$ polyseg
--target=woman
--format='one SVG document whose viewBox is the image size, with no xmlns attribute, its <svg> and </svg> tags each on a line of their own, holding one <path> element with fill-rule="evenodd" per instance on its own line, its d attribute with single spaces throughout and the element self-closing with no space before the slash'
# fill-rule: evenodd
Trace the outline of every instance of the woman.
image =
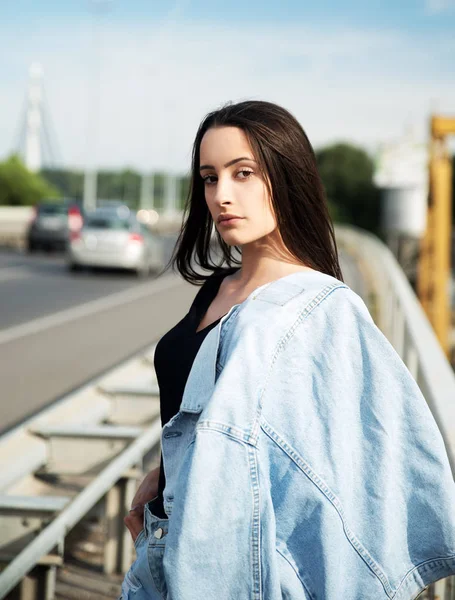
<svg viewBox="0 0 455 600">
<path fill-rule="evenodd" d="M 204 282 L 185 318 L 161 339 L 155 351 L 155 365 L 161 396 L 162 460 L 160 469 L 150 472 L 141 486 L 125 522 L 134 538 L 138 558 L 124 578 L 122 598 L 185 600 L 376 600 L 381 599 L 410 600 L 431 582 L 455 572 L 455 487 L 441 435 L 422 395 L 400 358 L 373 322 L 362 300 L 343 283 L 333 232 L 311 144 L 297 121 L 284 109 L 271 103 L 252 101 L 227 106 L 206 116 L 194 141 L 191 186 L 185 220 L 172 261 L 187 282 Z M 218 267 L 211 254 L 211 236 L 213 227 L 227 268 Z M 193 262 L 213 274 L 206 278 L 194 269 Z"/>
</svg>

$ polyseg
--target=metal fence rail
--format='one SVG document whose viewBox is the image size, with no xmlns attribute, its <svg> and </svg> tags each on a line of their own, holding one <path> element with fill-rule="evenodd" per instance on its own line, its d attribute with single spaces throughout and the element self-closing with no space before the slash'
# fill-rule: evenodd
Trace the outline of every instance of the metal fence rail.
<svg viewBox="0 0 455 600">
<path fill-rule="evenodd" d="M 453 471 L 455 474 L 455 375 L 412 288 L 391 251 L 376 237 L 365 232 L 349 228 L 337 227 L 336 232 L 338 243 L 342 244 L 356 255 L 370 281 L 375 297 L 371 299 L 373 313 L 377 324 L 392 344 L 417 382 L 424 395 L 443 436 Z"/>
<path fill-rule="evenodd" d="M 57 546 L 62 546 L 66 535 L 71 528 L 82 519 L 97 502 L 119 483 L 120 477 L 125 476 L 126 481 L 125 485 L 128 485 L 128 480 L 133 479 L 126 476 L 129 470 L 141 463 L 142 458 L 147 451 L 159 442 L 161 425 L 158 419 L 122 453 L 107 466 L 68 506 L 9 564 L 0 576 L 0 590 L 3 597 L 16 586 L 27 572 L 35 566 L 42 557 L 49 553 Z M 122 503 L 130 506 L 136 488 L 132 488 L 123 495 L 126 501 Z M 127 564 L 123 564 L 121 568 L 126 569 Z"/>
<path fill-rule="evenodd" d="M 103 568 L 107 575 L 126 572 L 133 558 L 133 543 L 122 519 L 129 509 L 141 474 L 145 455 L 157 455 L 160 441 L 159 396 L 153 368 L 154 344 L 145 351 L 116 367 L 99 379 L 84 386 L 0 438 L 0 462 L 9 468 L 0 470 L 0 564 L 4 566 L 0 576 L 0 599 L 13 590 L 23 600 L 52 600 L 55 595 L 58 567 L 62 566 L 66 538 L 71 529 L 92 512 L 103 524 Z M 34 569 L 32 579 L 28 574 Z"/>
<path fill-rule="evenodd" d="M 377 324 L 392 344 L 417 382 L 440 429 L 447 451 L 453 474 L 455 471 L 455 375 L 412 288 L 400 266 L 391 251 L 375 236 L 350 227 L 336 227 L 337 242 L 356 256 L 373 292 L 373 296 L 369 300 L 371 311 Z M 430 586 L 421 598 L 448 600 L 455 600 L 455 577 L 450 577 Z"/>
</svg>

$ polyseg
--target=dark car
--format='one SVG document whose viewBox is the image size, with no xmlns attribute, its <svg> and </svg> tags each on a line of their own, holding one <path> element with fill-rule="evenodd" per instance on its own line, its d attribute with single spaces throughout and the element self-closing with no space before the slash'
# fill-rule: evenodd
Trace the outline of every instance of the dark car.
<svg viewBox="0 0 455 600">
<path fill-rule="evenodd" d="M 34 207 L 35 213 L 27 232 L 27 248 L 29 252 L 33 252 L 39 249 L 59 249 L 66 250 L 69 244 L 71 233 L 77 232 L 82 228 L 83 222 L 84 212 L 81 206 L 75 201 L 66 201 L 44 202 L 39 203 Z"/>
</svg>

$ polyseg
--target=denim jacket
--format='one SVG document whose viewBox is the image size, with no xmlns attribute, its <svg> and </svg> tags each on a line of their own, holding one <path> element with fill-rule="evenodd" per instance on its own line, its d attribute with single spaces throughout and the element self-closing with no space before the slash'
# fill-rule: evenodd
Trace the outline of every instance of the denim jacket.
<svg viewBox="0 0 455 600">
<path fill-rule="evenodd" d="M 145 532 L 138 546 L 138 560 L 130 572 L 139 595 L 125 593 L 125 598 L 185 600 L 412 600 L 431 582 L 455 573 L 455 486 L 441 434 L 421 392 L 399 356 L 374 323 L 362 300 L 347 285 L 323 273 L 306 271 L 288 275 L 255 290 L 245 301 L 234 307 L 206 337 L 193 364 L 179 412 L 162 429 L 162 449 L 166 480 L 163 503 L 169 520 L 159 520 L 146 508 Z M 140 556 L 146 556 L 147 574 L 140 574 Z"/>
</svg>

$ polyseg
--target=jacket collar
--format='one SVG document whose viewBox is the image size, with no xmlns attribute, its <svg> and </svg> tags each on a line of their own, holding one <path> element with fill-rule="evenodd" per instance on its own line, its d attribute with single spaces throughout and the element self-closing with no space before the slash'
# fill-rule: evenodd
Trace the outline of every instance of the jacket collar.
<svg viewBox="0 0 455 600">
<path fill-rule="evenodd" d="M 199 413 L 203 410 L 212 396 L 215 386 L 217 361 L 221 330 L 224 322 L 228 320 L 234 313 L 240 310 L 247 310 L 251 303 L 256 299 L 281 306 L 304 290 L 307 284 L 342 284 L 337 279 L 317 271 L 300 271 L 280 278 L 256 288 L 242 303 L 233 306 L 227 314 L 223 316 L 218 324 L 208 333 L 197 354 L 187 380 L 180 408 L 181 412 Z"/>
</svg>

